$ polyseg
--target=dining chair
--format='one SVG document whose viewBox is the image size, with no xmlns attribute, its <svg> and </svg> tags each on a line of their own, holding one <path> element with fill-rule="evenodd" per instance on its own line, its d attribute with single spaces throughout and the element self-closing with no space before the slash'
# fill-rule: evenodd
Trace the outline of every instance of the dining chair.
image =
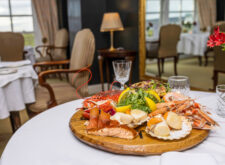
<svg viewBox="0 0 225 165">
<path fill-rule="evenodd" d="M 2 61 L 16 61 L 21 60 L 23 59 L 24 51 L 24 39 L 23 35 L 19 33 L 9 32 L 0 32 L 0 56 Z"/>
<path fill-rule="evenodd" d="M 64 28 L 57 31 L 55 36 L 54 45 L 40 45 L 35 48 L 36 52 L 41 56 L 35 60 L 38 62 L 47 61 L 58 61 L 65 60 L 67 59 L 66 55 L 67 51 L 69 37 L 68 35 L 68 31 Z"/>
<path fill-rule="evenodd" d="M 54 66 L 65 65 L 69 65 L 69 69 L 57 69 L 44 71 L 39 73 L 39 84 L 36 90 L 36 102 L 28 106 L 28 109 L 33 112 L 38 113 L 43 111 L 47 109 L 66 102 L 74 100 L 80 98 L 76 94 L 76 89 L 78 89 L 79 87 L 78 94 L 84 97 L 88 95 L 88 86 L 89 72 L 84 69 L 89 69 L 91 66 L 93 61 L 95 49 L 95 39 L 93 34 L 90 29 L 83 29 L 77 33 L 74 42 L 73 46 L 70 60 L 57 61 L 41 62 L 34 64 L 34 68 L 39 67 Z M 55 82 L 51 81 L 46 82 L 46 76 L 53 74 L 62 73 L 69 75 L 69 82 L 63 81 L 59 81 Z"/>
<path fill-rule="evenodd" d="M 181 31 L 181 27 L 178 25 L 173 24 L 169 24 L 161 27 L 160 30 L 159 41 L 155 41 L 150 43 L 151 44 L 153 44 L 156 49 L 151 50 L 147 51 L 147 55 L 146 57 L 151 59 L 153 58 L 157 58 L 158 72 L 159 77 L 161 77 L 161 73 L 165 72 L 164 71 L 164 62 L 165 58 L 174 58 L 174 74 L 177 75 L 177 66 L 178 58 L 177 45 L 180 38 Z M 161 68 L 162 66 L 162 70 L 161 72 Z M 155 45 L 159 44 L 158 45 L 158 46 Z M 159 66 L 162 65 L 161 67 Z"/>
</svg>

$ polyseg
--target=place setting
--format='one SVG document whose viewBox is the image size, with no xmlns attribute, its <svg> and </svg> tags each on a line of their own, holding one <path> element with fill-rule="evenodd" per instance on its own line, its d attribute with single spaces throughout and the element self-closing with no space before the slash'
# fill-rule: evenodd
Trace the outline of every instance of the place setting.
<svg viewBox="0 0 225 165">
<path fill-rule="evenodd" d="M 207 103 L 202 104 L 198 103 L 196 99 L 189 96 L 190 92 L 190 83 L 188 77 L 184 76 L 171 76 L 167 82 L 161 82 L 157 80 L 142 81 L 131 85 L 124 89 L 124 85 L 129 79 L 130 65 L 130 61 L 113 61 L 113 66 L 116 80 L 122 84 L 120 90 L 106 91 L 92 96 L 84 100 L 80 109 L 74 114 L 70 120 L 70 129 L 77 138 L 91 147 L 121 155 L 162 155 L 161 160 L 161 164 L 171 164 L 164 161 L 173 162 L 177 161 L 181 163 L 187 155 L 192 159 L 182 164 L 189 164 L 200 160 L 209 164 L 216 164 L 216 160 L 208 154 L 180 153 L 173 151 L 185 151 L 196 147 L 204 141 L 207 141 L 207 137 L 212 134 L 211 130 L 221 131 L 219 123 L 213 119 L 211 110 L 206 107 Z M 224 86 L 218 86 L 217 98 L 218 110 L 218 115 L 221 116 L 219 113 L 223 109 L 224 99 L 222 102 L 220 92 L 224 92 Z M 169 159 L 174 159 L 173 161 L 169 161 Z"/>
</svg>

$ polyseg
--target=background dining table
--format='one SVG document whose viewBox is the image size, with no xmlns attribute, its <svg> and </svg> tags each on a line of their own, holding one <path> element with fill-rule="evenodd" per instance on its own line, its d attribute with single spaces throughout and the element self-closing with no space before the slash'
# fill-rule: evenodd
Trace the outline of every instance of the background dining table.
<svg viewBox="0 0 225 165">
<path fill-rule="evenodd" d="M 199 32 L 197 33 L 181 33 L 179 42 L 178 42 L 177 47 L 177 51 L 180 55 L 181 54 L 196 56 L 201 57 L 205 55 L 205 52 L 207 48 L 207 44 L 208 38 L 210 34 L 209 32 Z M 152 37 L 148 37 L 146 38 L 146 42 L 147 44 L 153 42 L 157 41 L 159 40 L 159 36 L 155 35 L 157 36 Z"/>
<path fill-rule="evenodd" d="M 10 113 L 14 112 L 18 112 L 23 110 L 26 108 L 26 104 L 35 102 L 35 93 L 34 88 L 35 82 L 37 82 L 38 77 L 32 66 L 30 61 L 28 60 L 22 60 L 24 61 L 10 62 L 0 62 L 0 119 L 4 119 L 10 116 Z M 16 121 L 19 123 L 12 123 L 15 130 L 20 125 L 20 121 Z M 2 71 L 11 72 L 11 73 L 6 74 L 2 74 Z M 18 115 L 16 115 L 17 117 L 18 119 Z"/>
<path fill-rule="evenodd" d="M 121 164 L 126 165 L 144 165 L 149 164 L 160 165 L 162 162 L 163 155 L 147 156 L 140 156 L 120 155 L 107 152 L 91 147 L 81 142 L 76 138 L 73 135 L 69 127 L 69 123 L 71 116 L 75 113 L 77 108 L 82 106 L 82 99 L 73 101 L 52 108 L 38 115 L 27 122 L 23 126 L 19 128 L 9 141 L 4 151 L 0 160 L 0 165 L 53 165 L 72 165 L 77 164 L 82 165 L 86 165 L 90 164 L 95 165 L 117 165 Z M 208 138 L 200 144 L 190 149 L 179 153 L 196 154 L 198 161 L 202 160 L 198 154 L 207 154 L 212 157 L 216 161 L 218 165 L 225 165 L 225 119 L 217 116 L 215 112 L 216 108 L 216 93 L 194 92 L 189 93 L 191 97 L 196 99 L 196 101 L 209 107 L 214 118 L 220 125 L 220 127 L 211 131 Z M 185 158 L 183 165 L 186 163 L 188 158 Z M 173 159 L 167 157 L 168 162 Z M 203 164 L 200 161 L 199 164 Z"/>
</svg>

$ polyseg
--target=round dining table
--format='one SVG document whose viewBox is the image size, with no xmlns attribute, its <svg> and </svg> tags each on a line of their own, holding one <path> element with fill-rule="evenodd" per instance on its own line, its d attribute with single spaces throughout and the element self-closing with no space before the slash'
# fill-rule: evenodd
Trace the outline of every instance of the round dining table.
<svg viewBox="0 0 225 165">
<path fill-rule="evenodd" d="M 125 164 L 134 165 L 144 165 L 148 164 L 155 165 L 161 165 L 161 161 L 162 155 L 147 156 L 143 156 L 121 155 L 103 151 L 89 146 L 78 140 L 72 133 L 69 127 L 69 123 L 70 119 L 75 112 L 77 108 L 82 106 L 82 99 L 73 101 L 52 108 L 36 116 L 27 122 L 15 132 L 15 133 L 9 141 L 4 151 L 0 160 L 0 165 L 90 165 L 127 165 Z M 196 154 L 204 153 L 213 157 L 218 165 L 225 165 L 225 119 L 216 115 L 216 107 L 217 101 L 215 93 L 197 92 L 191 91 L 190 96 L 200 103 L 207 106 L 211 110 L 212 116 L 221 126 L 210 131 L 208 138 L 205 141 L 194 147 L 179 153 Z M 198 160 L 201 160 L 200 156 Z M 199 164 L 203 164 L 200 161 Z"/>
</svg>

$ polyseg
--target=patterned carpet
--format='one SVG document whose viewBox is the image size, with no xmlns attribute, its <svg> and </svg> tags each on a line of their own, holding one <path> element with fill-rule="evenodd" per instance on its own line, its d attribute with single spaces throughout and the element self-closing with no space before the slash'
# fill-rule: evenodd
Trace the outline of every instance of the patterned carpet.
<svg viewBox="0 0 225 165">
<path fill-rule="evenodd" d="M 179 75 L 184 75 L 189 77 L 191 86 L 197 88 L 205 90 L 208 90 L 213 87 L 213 82 L 212 78 L 213 74 L 213 59 L 211 58 L 209 58 L 209 63 L 207 67 L 203 66 L 199 66 L 198 59 L 194 57 L 192 58 L 190 58 L 180 59 L 177 66 L 178 74 Z M 164 65 L 164 73 L 162 74 L 162 78 L 167 79 L 169 78 L 167 77 L 174 75 L 174 72 L 173 61 L 166 61 Z M 157 75 L 158 74 L 157 63 L 152 61 L 148 61 L 146 62 L 147 66 L 146 69 L 146 73 L 151 74 Z M 225 84 L 225 74 L 219 74 L 219 84 Z M 203 63 L 204 65 L 204 60 Z"/>
</svg>

